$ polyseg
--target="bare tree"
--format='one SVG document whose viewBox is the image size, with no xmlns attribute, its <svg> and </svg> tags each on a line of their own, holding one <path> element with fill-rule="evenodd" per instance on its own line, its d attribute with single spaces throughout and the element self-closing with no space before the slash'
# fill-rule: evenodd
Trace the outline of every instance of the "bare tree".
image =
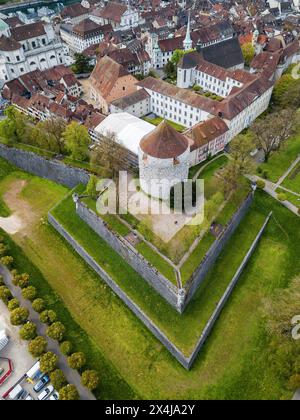
<svg viewBox="0 0 300 420">
<path fill-rule="evenodd" d="M 256 120 L 251 128 L 253 133 L 254 133 L 257 145 L 260 148 L 264 151 L 266 162 L 270 157 L 270 156 L 274 150 L 278 150 L 282 146 L 283 142 L 289 138 L 295 131 L 297 129 L 299 117 L 298 118 L 298 113 L 293 110 L 289 109 L 285 109 L 275 113 L 269 114 L 264 118 Z"/>
</svg>

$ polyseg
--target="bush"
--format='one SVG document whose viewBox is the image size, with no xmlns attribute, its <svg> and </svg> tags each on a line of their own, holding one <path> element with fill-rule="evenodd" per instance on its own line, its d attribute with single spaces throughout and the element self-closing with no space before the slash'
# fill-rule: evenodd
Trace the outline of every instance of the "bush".
<svg viewBox="0 0 300 420">
<path fill-rule="evenodd" d="M 39 298 L 35 299 L 32 303 L 32 306 L 35 312 L 40 313 L 44 311 L 45 309 L 45 303 L 43 299 Z"/>
<path fill-rule="evenodd" d="M 96 389 L 99 384 L 99 377 L 96 371 L 92 370 L 85 370 L 87 371 L 83 372 L 81 379 L 82 384 L 87 388 L 92 391 Z"/>
<path fill-rule="evenodd" d="M 46 310 L 42 312 L 40 316 L 40 321 L 45 324 L 51 325 L 52 323 L 56 322 L 57 318 L 57 317 L 56 313 L 52 310 Z"/>
<path fill-rule="evenodd" d="M 72 351 L 72 347 L 73 347 L 71 342 L 69 341 L 64 341 L 62 344 L 61 342 L 60 349 L 63 355 L 68 356 L 70 355 Z"/>
<path fill-rule="evenodd" d="M 0 264 L 1 264 L 9 268 L 10 267 L 11 267 L 14 261 L 14 258 L 11 256 L 2 256 L 0 260 Z"/>
<path fill-rule="evenodd" d="M 43 354 L 40 359 L 40 369 L 42 373 L 49 374 L 55 370 L 57 366 L 58 360 L 58 356 L 52 352 L 48 352 L 44 354 Z"/>
<path fill-rule="evenodd" d="M 85 353 L 79 352 L 75 353 L 72 354 L 72 355 L 68 357 L 68 362 L 69 366 L 73 369 L 78 370 L 82 369 L 83 367 L 86 363 L 86 358 L 84 354 Z"/>
<path fill-rule="evenodd" d="M 48 327 L 46 332 L 49 337 L 60 342 L 63 340 L 66 329 L 64 325 L 60 322 L 55 322 L 50 326 Z"/>
<path fill-rule="evenodd" d="M 9 301 L 7 306 L 8 306 L 9 311 L 11 312 L 16 309 L 20 307 L 20 305 L 19 301 L 15 298 L 14 298 Z"/>
<path fill-rule="evenodd" d="M 0 243 L 0 254 L 1 256 L 5 254 L 7 250 L 7 247 L 2 243 Z"/>
<path fill-rule="evenodd" d="M 278 193 L 277 195 L 277 199 L 282 202 L 287 200 L 287 195 L 284 193 Z"/>
<path fill-rule="evenodd" d="M 9 289 L 5 286 L 0 286 L 0 299 L 7 305 L 10 300 L 12 299 L 12 295 Z"/>
<path fill-rule="evenodd" d="M 288 385 L 291 390 L 294 391 L 295 391 L 300 388 L 300 375 L 298 374 L 296 374 L 290 377 Z"/>
<path fill-rule="evenodd" d="M 30 286 L 25 288 L 22 290 L 22 296 L 25 297 L 23 298 L 32 302 L 36 298 L 37 292 L 35 287 L 34 286 Z"/>
<path fill-rule="evenodd" d="M 68 384 L 65 377 L 63 373 L 60 369 L 55 369 L 50 375 L 50 379 L 53 386 L 57 391 L 59 391 Z"/>
<path fill-rule="evenodd" d="M 5 284 L 5 283 L 3 278 L 4 277 L 0 275 L 0 286 L 6 285 Z"/>
<path fill-rule="evenodd" d="M 79 395 L 77 389 L 74 385 L 67 385 L 60 390 L 59 395 L 59 400 L 79 400 Z"/>
<path fill-rule="evenodd" d="M 16 273 L 13 278 L 13 284 L 21 288 L 21 289 L 25 288 L 29 286 L 29 281 L 30 277 L 29 274 L 25 273 L 21 274 L 20 275 Z"/>
<path fill-rule="evenodd" d="M 263 190 L 266 186 L 266 183 L 262 180 L 257 180 L 256 184 L 258 188 Z"/>
<path fill-rule="evenodd" d="M 29 315 L 29 310 L 23 307 L 20 307 L 11 312 L 10 320 L 11 324 L 15 326 L 19 326 L 24 324 L 27 322 Z"/>
<path fill-rule="evenodd" d="M 44 338 L 46 337 L 38 336 L 31 341 L 30 342 L 28 346 L 29 351 L 32 356 L 37 358 L 44 354 L 47 348 L 47 340 Z"/>
<path fill-rule="evenodd" d="M 33 340 L 37 335 L 37 328 L 35 324 L 31 322 L 27 322 L 26 324 L 21 327 L 20 331 L 20 335 L 21 339 L 26 340 Z"/>
</svg>

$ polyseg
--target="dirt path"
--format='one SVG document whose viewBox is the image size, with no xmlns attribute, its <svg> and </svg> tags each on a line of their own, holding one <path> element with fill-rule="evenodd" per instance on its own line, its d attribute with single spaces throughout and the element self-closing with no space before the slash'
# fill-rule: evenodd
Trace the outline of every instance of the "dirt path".
<svg viewBox="0 0 300 420">
<path fill-rule="evenodd" d="M 12 212 L 12 215 L 8 217 L 0 217 L 0 227 L 9 234 L 13 235 L 20 232 L 26 234 L 26 227 L 32 224 L 35 220 L 36 216 L 28 202 L 19 196 L 21 192 L 27 184 L 28 181 L 24 180 L 17 180 L 11 184 L 9 190 L 5 193 L 3 198 L 6 204 Z"/>
</svg>

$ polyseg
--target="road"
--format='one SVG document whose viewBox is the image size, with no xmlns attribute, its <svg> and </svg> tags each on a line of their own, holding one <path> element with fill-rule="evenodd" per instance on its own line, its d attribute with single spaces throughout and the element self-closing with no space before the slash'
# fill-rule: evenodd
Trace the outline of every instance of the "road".
<svg viewBox="0 0 300 420">
<path fill-rule="evenodd" d="M 23 298 L 21 291 L 21 289 L 15 286 L 12 281 L 12 277 L 8 269 L 0 265 L 0 275 L 2 275 L 6 285 L 10 290 L 13 296 L 19 300 L 21 306 L 27 308 L 30 314 L 29 320 L 35 323 L 37 327 L 37 334 L 46 337 L 48 342 L 48 350 L 56 354 L 59 358 L 58 368 L 62 370 L 68 382 L 75 385 L 79 393 L 81 400 L 96 400 L 93 394 L 86 388 L 81 384 L 81 378 L 78 372 L 72 369 L 68 366 L 67 359 L 60 351 L 58 342 L 51 339 L 46 336 L 46 332 L 47 326 L 42 323 L 39 319 L 39 315 L 32 308 L 31 303 Z"/>
</svg>

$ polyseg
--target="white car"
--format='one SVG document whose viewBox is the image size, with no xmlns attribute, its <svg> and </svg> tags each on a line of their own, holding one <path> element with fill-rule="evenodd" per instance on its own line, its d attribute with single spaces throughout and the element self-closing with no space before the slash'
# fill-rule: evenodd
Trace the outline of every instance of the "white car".
<svg viewBox="0 0 300 420">
<path fill-rule="evenodd" d="M 33 398 L 29 393 L 28 396 L 24 399 L 27 400 L 35 400 Z"/>
<path fill-rule="evenodd" d="M 54 391 L 54 387 L 51 385 L 48 386 L 48 387 L 44 389 L 44 391 L 39 394 L 38 399 L 39 400 L 44 400 Z"/>
<path fill-rule="evenodd" d="M 59 400 L 59 395 L 57 391 L 54 391 L 52 395 L 50 396 L 49 400 Z"/>
</svg>

